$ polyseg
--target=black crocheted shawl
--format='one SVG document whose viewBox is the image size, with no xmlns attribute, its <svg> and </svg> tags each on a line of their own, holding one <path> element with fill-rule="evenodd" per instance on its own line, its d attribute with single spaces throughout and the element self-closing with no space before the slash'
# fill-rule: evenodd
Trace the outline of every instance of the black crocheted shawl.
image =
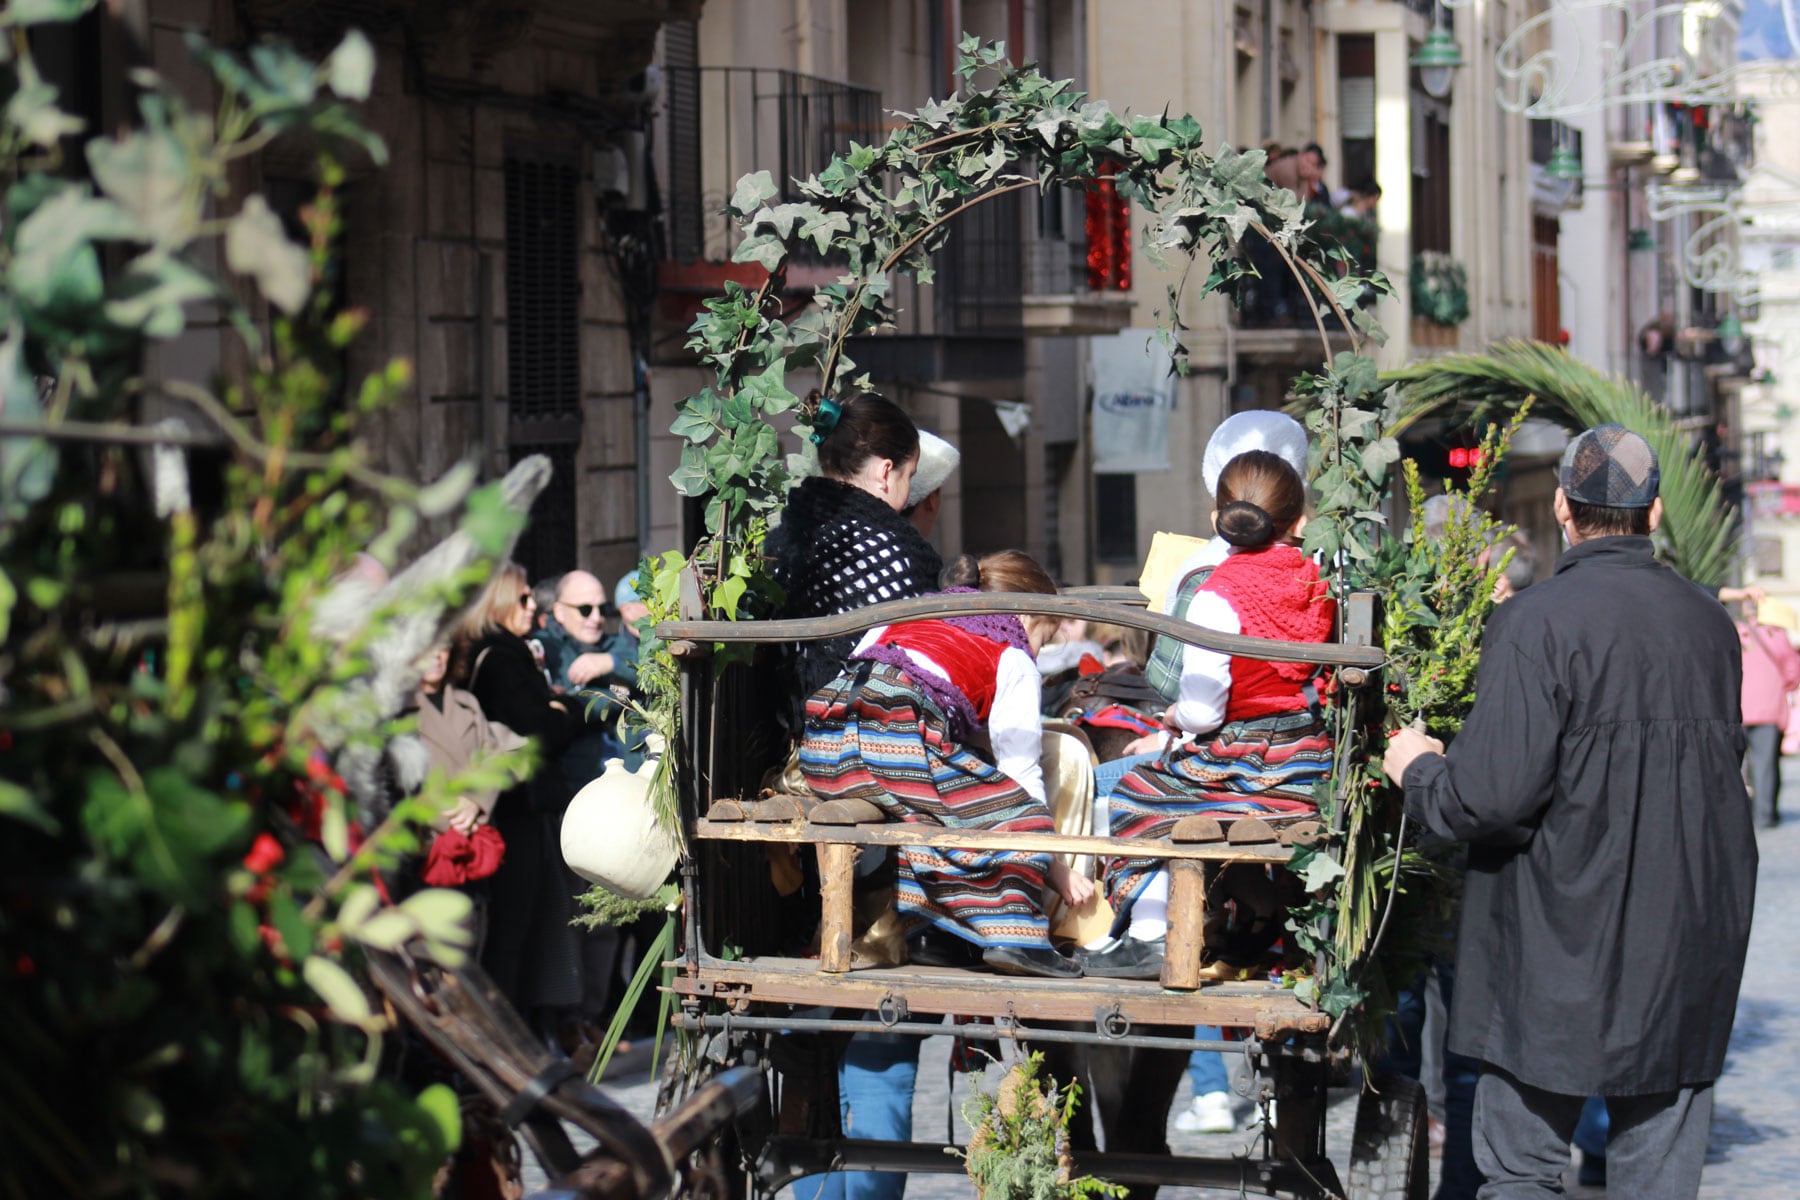
<svg viewBox="0 0 1800 1200">
<path fill-rule="evenodd" d="M 936 591 L 942 567 L 941 555 L 906 520 L 877 497 L 853 485 L 822 477 L 811 477 L 790 491 L 780 526 L 770 534 L 766 546 L 776 578 L 786 593 L 782 616 L 802 619 L 851 611 L 882 601 L 920 596 Z M 839 673 L 859 638 L 852 636 L 791 646 L 785 655 L 795 712 L 802 711 L 806 698 Z"/>
</svg>

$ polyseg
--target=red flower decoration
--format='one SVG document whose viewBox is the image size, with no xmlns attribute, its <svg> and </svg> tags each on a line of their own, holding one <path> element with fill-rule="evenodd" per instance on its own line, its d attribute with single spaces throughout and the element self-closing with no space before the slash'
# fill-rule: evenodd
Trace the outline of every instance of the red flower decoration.
<svg viewBox="0 0 1800 1200">
<path fill-rule="evenodd" d="M 285 851 L 280 842 L 270 833 L 265 832 L 258 835 L 249 851 L 242 862 L 247 869 L 258 875 L 265 874 L 285 860 Z"/>
</svg>

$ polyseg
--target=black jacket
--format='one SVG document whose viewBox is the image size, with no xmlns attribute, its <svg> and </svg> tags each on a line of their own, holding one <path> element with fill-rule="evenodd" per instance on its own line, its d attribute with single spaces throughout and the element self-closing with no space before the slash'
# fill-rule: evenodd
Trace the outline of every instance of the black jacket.
<svg viewBox="0 0 1800 1200">
<path fill-rule="evenodd" d="M 850 484 L 822 477 L 810 477 L 792 489 L 779 526 L 769 536 L 766 545 L 775 578 L 784 590 L 783 618 L 806 618 L 853 611 L 881 601 L 914 597 L 937 591 L 942 557 L 908 521 L 879 498 Z M 858 639 L 853 636 L 798 644 L 787 649 L 783 666 L 798 706 L 839 672 Z"/>
<path fill-rule="evenodd" d="M 525 807 L 538 812 L 561 813 L 574 793 L 557 763 L 564 752 L 583 730 L 582 706 L 577 699 L 555 694 L 525 640 L 503 629 L 485 636 L 471 648 L 469 691 L 476 697 L 487 720 L 503 723 L 516 734 L 538 740 L 539 764 L 529 781 L 510 790 L 500 798 L 500 809 L 512 811 Z M 552 707 L 559 700 L 563 708 Z"/>
<path fill-rule="evenodd" d="M 1711 1082 L 1723 1071 L 1751 922 L 1757 859 L 1751 812 L 1740 771 L 1745 738 L 1739 720 L 1741 656 L 1733 625 L 1717 601 L 1654 559 L 1648 537 L 1611 537 L 1580 543 L 1561 556 L 1554 575 L 1496 610 L 1484 635 L 1474 710 L 1445 756 L 1422 755 L 1405 774 L 1407 812 L 1438 836 L 1471 843 L 1449 1035 L 1451 1049 L 1502 1068 L 1528 1085 L 1568 1095 L 1637 1095 Z"/>
</svg>

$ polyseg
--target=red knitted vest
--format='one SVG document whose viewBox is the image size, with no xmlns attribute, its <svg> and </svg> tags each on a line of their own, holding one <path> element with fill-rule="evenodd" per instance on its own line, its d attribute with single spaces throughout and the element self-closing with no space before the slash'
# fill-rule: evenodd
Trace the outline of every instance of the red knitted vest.
<svg viewBox="0 0 1800 1200">
<path fill-rule="evenodd" d="M 987 722 L 995 695 L 999 661 L 1007 646 L 941 621 L 925 620 L 890 626 L 880 641 L 923 655 L 944 669 L 950 682 L 969 702 L 980 722 Z"/>
<path fill-rule="evenodd" d="M 1232 554 L 1216 568 L 1201 590 L 1222 595 L 1237 613 L 1243 635 L 1299 642 L 1325 642 L 1333 637 L 1336 607 L 1320 577 L 1318 566 L 1292 546 L 1277 544 L 1263 549 Z M 1273 663 L 1234 655 L 1231 661 L 1232 682 L 1225 719 L 1238 720 L 1302 711 L 1308 706 L 1302 687 L 1316 669 L 1310 664 Z"/>
</svg>

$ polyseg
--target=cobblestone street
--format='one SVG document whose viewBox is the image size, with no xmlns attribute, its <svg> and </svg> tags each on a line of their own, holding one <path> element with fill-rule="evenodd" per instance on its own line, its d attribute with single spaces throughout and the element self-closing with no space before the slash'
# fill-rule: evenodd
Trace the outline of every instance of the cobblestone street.
<svg viewBox="0 0 1800 1200">
<path fill-rule="evenodd" d="M 1714 1121 L 1701 1194 L 1703 1200 L 1800 1195 L 1800 1140 L 1794 1137 L 1800 1106 L 1800 1077 L 1792 1068 L 1800 1053 L 1800 934 L 1791 915 L 1800 909 L 1800 814 L 1800 759 L 1783 762 L 1790 817 L 1779 829 L 1762 831 L 1756 918 L 1727 1069 L 1718 1086 Z M 915 1134 L 921 1141 L 943 1138 L 946 1114 L 966 1096 L 967 1078 L 957 1077 L 953 1100 L 947 1077 L 948 1038 L 932 1038 L 924 1048 L 915 1103 Z M 649 1117 L 655 1090 L 640 1065 L 648 1056 L 640 1053 L 624 1064 L 629 1070 L 608 1090 L 636 1113 Z M 1205 1136 L 1171 1132 L 1171 1144 L 1177 1153 L 1219 1155 L 1248 1152 L 1254 1148 L 1253 1134 Z M 974 1195 L 971 1185 L 960 1174 L 914 1176 L 907 1189 L 908 1200 L 963 1200 Z M 1328 1134 L 1329 1151 L 1341 1170 L 1346 1162 L 1354 1107 L 1352 1094 L 1334 1091 Z M 1572 1167 L 1567 1178 L 1570 1196 L 1592 1199 L 1607 1195 L 1603 1189 L 1578 1187 Z M 1202 1195 L 1188 1189 L 1164 1189 L 1163 1196 Z M 958 1141 L 967 1135 L 959 1113 L 954 1116 Z M 542 1174 L 531 1174 L 527 1186 L 541 1186 Z"/>
</svg>

